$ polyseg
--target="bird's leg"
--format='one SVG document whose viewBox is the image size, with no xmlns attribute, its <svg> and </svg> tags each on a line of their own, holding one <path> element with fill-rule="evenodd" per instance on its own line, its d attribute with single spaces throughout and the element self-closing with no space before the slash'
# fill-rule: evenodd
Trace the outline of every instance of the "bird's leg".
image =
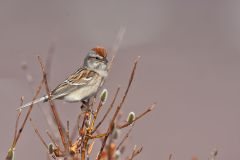
<svg viewBox="0 0 240 160">
<path fill-rule="evenodd" d="M 80 107 L 82 111 L 86 112 L 87 111 L 88 111 L 90 107 L 88 106 L 90 106 L 90 102 L 89 99 L 85 99 L 87 100 L 83 100 L 82 103 L 81 107 Z"/>
<path fill-rule="evenodd" d="M 93 106 L 96 101 L 96 95 L 94 97 L 90 98 L 91 100 L 91 102 L 90 109 L 93 116 L 95 111 L 94 112 L 93 107 Z"/>
<path fill-rule="evenodd" d="M 90 111 L 93 116 L 94 114 L 93 106 L 96 100 L 96 96 L 92 97 L 91 97 L 87 99 L 82 101 L 81 110 L 85 112 L 89 111 L 89 113 Z"/>
<path fill-rule="evenodd" d="M 93 110 L 93 106 L 95 102 L 95 97 L 90 97 L 89 100 L 89 108 L 92 113 Z"/>
</svg>

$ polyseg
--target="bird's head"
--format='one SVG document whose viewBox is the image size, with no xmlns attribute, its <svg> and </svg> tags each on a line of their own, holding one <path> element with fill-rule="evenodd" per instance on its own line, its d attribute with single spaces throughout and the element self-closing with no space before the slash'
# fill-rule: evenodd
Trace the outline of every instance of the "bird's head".
<svg viewBox="0 0 240 160">
<path fill-rule="evenodd" d="M 107 68 L 108 61 L 107 58 L 107 52 L 105 48 L 101 47 L 95 47 L 97 48 L 92 48 L 88 53 L 84 61 L 84 66 L 85 66 L 91 69 L 100 70 L 106 70 Z"/>
</svg>

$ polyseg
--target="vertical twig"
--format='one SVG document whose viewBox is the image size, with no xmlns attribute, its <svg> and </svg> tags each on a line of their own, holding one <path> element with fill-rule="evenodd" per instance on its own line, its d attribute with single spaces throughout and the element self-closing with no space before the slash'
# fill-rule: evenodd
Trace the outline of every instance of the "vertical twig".
<svg viewBox="0 0 240 160">
<path fill-rule="evenodd" d="M 50 75 L 52 63 L 52 58 L 56 48 L 55 49 L 55 44 L 56 43 L 52 42 L 49 47 L 47 52 L 46 63 L 46 72 L 49 79 L 50 79 Z"/>
<path fill-rule="evenodd" d="M 127 160 L 133 160 L 133 158 L 139 154 L 140 152 L 141 154 L 141 152 L 143 148 L 144 147 L 142 147 L 138 149 L 137 149 L 136 145 L 135 145 L 130 158 Z"/>
<path fill-rule="evenodd" d="M 18 127 L 19 121 L 22 111 L 23 110 L 19 110 L 18 113 L 15 125 L 14 138 L 13 137 L 12 148 L 15 148 L 13 146 L 15 146 L 17 134 Z M 21 106 L 23 105 L 23 97 L 21 97 L 20 107 Z"/>
<path fill-rule="evenodd" d="M 67 147 L 64 135 L 64 132 L 59 118 L 58 114 L 56 110 L 55 104 L 53 102 L 51 98 L 51 93 L 48 86 L 47 77 L 44 67 L 44 66 L 40 57 L 38 55 L 38 60 L 40 64 L 42 70 L 43 78 L 45 84 L 45 88 L 47 93 L 48 99 L 48 101 L 51 107 L 54 117 L 55 120 L 57 124 L 59 133 L 61 137 L 62 142 L 65 149 L 65 151 L 67 151 Z"/>
<path fill-rule="evenodd" d="M 95 122 L 97 118 L 99 112 L 103 104 L 101 100 L 100 101 L 97 108 L 96 112 L 94 112 L 93 119 L 91 123 L 91 129 L 93 129 Z"/>
<path fill-rule="evenodd" d="M 25 118 L 20 128 L 16 137 L 15 144 L 14 142 L 13 148 L 15 147 L 20 136 L 25 126 L 26 122 L 27 121 L 29 116 L 31 112 L 33 107 L 33 103 L 30 105 Z M 41 90 L 44 80 L 43 79 L 37 88 L 34 96 L 32 100 L 32 102 L 35 101 Z"/>
<path fill-rule="evenodd" d="M 113 107 L 118 94 L 120 89 L 120 87 L 118 87 L 113 99 L 113 100 L 109 107 L 107 111 L 104 115 L 102 119 L 96 126 L 92 132 L 92 134 L 98 129 L 106 118 L 107 116 L 110 112 Z"/>
<path fill-rule="evenodd" d="M 130 134 L 134 126 L 134 122 L 133 124 L 129 130 L 119 144 L 116 149 L 119 150 L 119 149 L 124 142 L 126 141 Z"/>
<path fill-rule="evenodd" d="M 68 120 L 67 123 L 67 131 L 66 132 L 67 136 L 68 146 L 71 146 L 70 133 L 69 134 L 70 130 L 70 124 Z"/>
<path fill-rule="evenodd" d="M 112 50 L 111 49 L 112 58 L 109 63 L 108 68 L 108 70 L 109 72 L 114 61 L 117 51 L 118 51 L 124 36 L 126 29 L 126 27 L 121 27 L 118 32 L 117 36 L 114 42 Z"/>
<path fill-rule="evenodd" d="M 84 113 L 82 112 L 80 113 L 78 114 L 80 115 L 78 115 L 76 123 L 73 128 L 72 132 L 70 136 L 70 140 L 73 140 L 74 138 L 77 134 L 78 132 L 79 134 L 80 129 L 80 124 L 79 126 L 80 122 L 81 115 Z"/>
<path fill-rule="evenodd" d="M 101 148 L 98 155 L 97 160 L 100 160 L 102 152 L 106 144 L 106 142 L 114 127 L 114 123 L 117 116 L 124 103 L 126 98 L 131 85 L 135 74 L 135 72 L 137 65 L 138 61 L 140 57 L 138 57 L 134 64 L 131 74 L 130 78 L 129 79 L 128 85 L 126 89 L 125 93 L 120 103 L 117 108 L 113 117 L 108 128 L 107 135 L 105 136 L 103 141 L 102 144 Z"/>
<path fill-rule="evenodd" d="M 89 138 L 85 137 L 86 133 L 86 130 L 84 130 L 85 123 L 88 118 L 89 118 L 90 114 L 89 112 L 86 112 L 84 117 L 82 125 L 80 131 L 81 138 L 82 140 L 80 144 L 81 148 L 81 160 L 85 160 L 86 152 L 86 150 L 88 139 Z"/>
<path fill-rule="evenodd" d="M 59 146 L 56 142 L 56 141 L 49 132 L 50 131 L 46 131 L 47 134 L 52 143 L 56 146 L 55 147 L 59 149 Z"/>
<path fill-rule="evenodd" d="M 30 119 L 30 123 L 32 126 L 35 132 L 44 146 L 48 151 L 48 146 L 44 140 L 42 136 L 41 136 L 39 131 L 32 121 L 31 117 L 28 119 Z"/>
</svg>

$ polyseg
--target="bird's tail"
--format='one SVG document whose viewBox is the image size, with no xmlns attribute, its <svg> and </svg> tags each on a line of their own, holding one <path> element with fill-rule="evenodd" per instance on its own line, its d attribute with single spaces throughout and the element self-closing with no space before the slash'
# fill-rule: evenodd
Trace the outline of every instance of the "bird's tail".
<svg viewBox="0 0 240 160">
<path fill-rule="evenodd" d="M 23 105 L 16 109 L 19 110 L 20 110 L 30 106 L 37 103 L 42 102 L 46 102 L 48 100 L 48 96 L 44 96 L 40 98 L 30 102 Z"/>
</svg>

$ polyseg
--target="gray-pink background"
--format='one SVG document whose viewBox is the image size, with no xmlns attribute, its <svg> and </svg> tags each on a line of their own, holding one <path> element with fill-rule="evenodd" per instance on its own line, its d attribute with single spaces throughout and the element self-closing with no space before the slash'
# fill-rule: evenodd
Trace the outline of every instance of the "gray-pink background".
<svg viewBox="0 0 240 160">
<path fill-rule="evenodd" d="M 135 144 L 144 146 L 144 151 L 136 158 L 141 160 L 152 159 L 166 160 L 169 154 L 173 153 L 176 160 L 190 159 L 195 156 L 206 160 L 213 148 L 219 148 L 219 159 L 240 159 L 240 153 L 240 97 L 240 1 L 234 0 L 225 1 L 221 0 L 121 0 L 84 1 L 78 0 L 0 0 L 0 98 L 1 102 L 0 121 L 0 159 L 3 159 L 12 140 L 16 114 L 15 110 L 18 106 L 20 96 L 24 95 L 27 101 L 31 99 L 32 92 L 26 80 L 26 73 L 20 68 L 21 64 L 27 62 L 28 66 L 27 73 L 31 73 L 34 79 L 32 86 L 36 86 L 42 76 L 35 56 L 40 55 L 45 58 L 51 45 L 55 46 L 52 64 L 50 85 L 51 89 L 59 83 L 82 64 L 83 58 L 88 50 L 100 44 L 110 50 L 115 39 L 120 26 L 124 25 L 127 29 L 124 39 L 105 87 L 109 89 L 111 98 L 117 86 L 125 87 L 132 63 L 139 54 L 141 59 L 133 85 L 124 107 L 124 119 L 129 111 L 142 112 L 151 102 L 157 102 L 157 106 L 153 112 L 141 120 L 135 127 L 129 142 L 129 151 Z M 28 123 L 16 149 L 16 159 L 32 159 L 41 160 L 45 158 L 45 152 L 43 146 Z M 74 122 L 79 108 L 76 104 L 65 104 L 57 101 L 62 119 Z M 36 107 L 31 115 L 46 140 L 44 132 L 48 127 L 42 109 Z"/>
</svg>

